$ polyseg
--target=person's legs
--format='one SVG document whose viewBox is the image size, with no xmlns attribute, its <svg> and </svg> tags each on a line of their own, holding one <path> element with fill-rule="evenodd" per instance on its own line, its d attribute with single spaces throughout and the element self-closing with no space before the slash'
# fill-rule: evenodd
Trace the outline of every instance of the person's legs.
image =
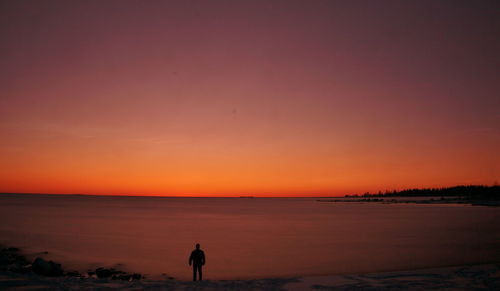
<svg viewBox="0 0 500 291">
<path fill-rule="evenodd" d="M 199 270 L 198 268 L 199 278 L 200 282 L 202 279 L 202 265 L 200 265 L 198 266 Z"/>
<path fill-rule="evenodd" d="M 196 281 L 196 272 L 197 266 L 193 264 L 193 281 Z"/>
</svg>

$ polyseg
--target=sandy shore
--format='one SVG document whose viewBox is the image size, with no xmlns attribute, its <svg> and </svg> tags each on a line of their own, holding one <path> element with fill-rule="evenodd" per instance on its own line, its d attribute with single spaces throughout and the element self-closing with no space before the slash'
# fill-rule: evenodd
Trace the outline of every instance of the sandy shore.
<svg viewBox="0 0 500 291">
<path fill-rule="evenodd" d="M 297 278 L 280 278 L 253 280 L 223 280 L 195 282 L 171 280 L 154 280 L 120 281 L 108 279 L 65 277 L 46 277 L 33 274 L 19 274 L 7 271 L 0 272 L 0 290 L 500 290 L 500 263 L 498 264 L 491 264 L 425 269 L 420 270 L 363 274 L 347 275 L 316 276 Z"/>
</svg>

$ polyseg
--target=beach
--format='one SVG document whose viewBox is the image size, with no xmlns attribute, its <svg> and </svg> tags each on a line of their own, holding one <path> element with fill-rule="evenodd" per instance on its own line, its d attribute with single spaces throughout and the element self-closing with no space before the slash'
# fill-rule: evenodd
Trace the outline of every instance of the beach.
<svg viewBox="0 0 500 291">
<path fill-rule="evenodd" d="M 8 291 L 21 290 L 291 290 L 410 290 L 500 290 L 500 264 L 484 264 L 482 265 L 460 266 L 441 268 L 435 268 L 406 271 L 359 274 L 281 278 L 276 278 L 253 280 L 213 280 L 192 282 L 188 281 L 166 280 L 146 280 L 127 282 L 105 279 L 63 277 L 57 278 L 44 277 L 31 274 L 27 275 L 16 274 L 11 272 L 0 272 L 0 289 Z"/>
</svg>

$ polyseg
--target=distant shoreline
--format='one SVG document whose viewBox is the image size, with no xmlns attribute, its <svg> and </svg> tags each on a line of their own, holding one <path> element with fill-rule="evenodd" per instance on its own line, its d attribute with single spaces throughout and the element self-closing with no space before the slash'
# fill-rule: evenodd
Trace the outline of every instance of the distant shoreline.
<svg viewBox="0 0 500 291">
<path fill-rule="evenodd" d="M 394 204 L 459 204 L 477 206 L 500 207 L 500 200 L 475 200 L 459 198 L 445 198 L 443 197 L 439 198 L 419 197 L 401 197 L 393 196 L 395 197 L 369 198 L 357 197 L 353 197 L 337 199 L 316 199 L 317 202 L 347 203 L 371 203 Z M 410 198 L 426 198 L 428 199 L 413 200 Z M 402 199 L 394 199 L 396 198 L 404 198 Z"/>
<path fill-rule="evenodd" d="M 495 185 L 491 186 L 479 185 L 461 185 L 457 186 L 440 188 L 422 188 L 408 189 L 397 191 L 385 191 L 383 194 L 380 190 L 377 194 L 367 193 L 360 195 L 346 195 L 342 198 L 330 199 L 318 199 L 317 202 L 365 202 L 391 204 L 406 204 L 410 203 L 415 204 L 465 204 L 475 206 L 490 206 L 495 207 L 500 206 L 500 186 Z"/>
</svg>

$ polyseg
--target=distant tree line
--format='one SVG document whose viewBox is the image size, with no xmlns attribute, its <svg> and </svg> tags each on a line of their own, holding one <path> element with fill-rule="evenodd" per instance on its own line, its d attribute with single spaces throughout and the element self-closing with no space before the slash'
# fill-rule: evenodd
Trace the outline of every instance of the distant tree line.
<svg viewBox="0 0 500 291">
<path fill-rule="evenodd" d="M 445 197 L 454 196 L 466 199 L 500 199 L 500 186 L 496 185 L 491 186 L 481 185 L 460 185 L 460 186 L 437 188 L 420 188 L 408 189 L 397 191 L 395 190 L 375 193 L 370 193 L 368 192 L 361 195 L 356 194 L 354 195 L 345 195 L 345 197 L 437 197 L 435 196 Z"/>
</svg>

